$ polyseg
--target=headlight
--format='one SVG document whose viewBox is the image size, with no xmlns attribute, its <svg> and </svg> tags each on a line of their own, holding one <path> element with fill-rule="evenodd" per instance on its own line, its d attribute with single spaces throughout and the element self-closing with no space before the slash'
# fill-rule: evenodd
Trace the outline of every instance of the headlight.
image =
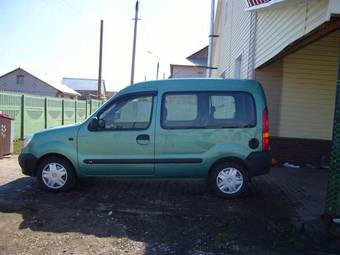
<svg viewBox="0 0 340 255">
<path fill-rule="evenodd" d="M 33 138 L 33 135 L 28 135 L 30 136 L 27 136 L 24 140 L 23 146 L 24 148 L 30 143 Z"/>
</svg>

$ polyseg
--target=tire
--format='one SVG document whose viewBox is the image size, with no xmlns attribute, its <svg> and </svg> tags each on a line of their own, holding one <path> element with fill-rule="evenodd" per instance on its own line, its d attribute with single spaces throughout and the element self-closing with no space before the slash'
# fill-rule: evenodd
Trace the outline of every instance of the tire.
<svg viewBox="0 0 340 255">
<path fill-rule="evenodd" d="M 245 192 L 247 188 L 249 183 L 249 179 L 248 174 L 245 168 L 241 165 L 237 163 L 231 162 L 224 162 L 215 166 L 210 173 L 208 182 L 210 187 L 215 195 L 222 198 L 236 198 L 241 196 Z"/>
<path fill-rule="evenodd" d="M 39 164 L 37 174 L 37 178 L 40 188 L 46 191 L 53 192 L 60 192 L 67 191 L 74 187 L 76 183 L 76 175 L 73 167 L 66 159 L 59 157 L 55 156 L 51 156 L 42 160 Z"/>
</svg>

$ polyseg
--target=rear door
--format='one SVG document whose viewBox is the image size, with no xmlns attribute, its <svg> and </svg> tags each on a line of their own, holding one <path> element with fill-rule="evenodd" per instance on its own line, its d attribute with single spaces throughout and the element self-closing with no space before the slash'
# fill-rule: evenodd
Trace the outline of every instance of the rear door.
<svg viewBox="0 0 340 255">
<path fill-rule="evenodd" d="M 256 116 L 254 99 L 249 93 L 243 92 L 205 91 L 207 92 L 176 92 L 166 93 L 162 95 L 160 111 L 160 120 L 156 127 L 157 134 L 155 148 L 155 173 L 159 176 L 168 176 L 201 177 L 206 175 L 212 162 L 224 156 L 239 157 L 249 154 L 251 150 L 248 145 L 249 141 L 254 137 L 260 139 L 258 130 L 256 126 Z"/>
</svg>

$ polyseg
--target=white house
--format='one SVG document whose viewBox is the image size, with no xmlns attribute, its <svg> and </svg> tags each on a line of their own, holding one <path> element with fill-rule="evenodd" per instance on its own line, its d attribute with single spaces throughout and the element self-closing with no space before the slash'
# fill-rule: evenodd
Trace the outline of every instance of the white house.
<svg viewBox="0 0 340 255">
<path fill-rule="evenodd" d="M 194 53 L 186 58 L 187 62 L 184 64 L 171 64 L 170 67 L 170 77 L 168 78 L 183 78 L 202 77 L 206 77 L 207 60 L 208 50 L 208 46 L 207 46 Z"/>
<path fill-rule="evenodd" d="M 272 149 L 274 156 L 282 160 L 290 160 L 294 159 L 303 161 L 317 162 L 321 156 L 329 154 L 331 142 L 336 90 L 336 84 L 338 77 L 340 34 L 340 0 L 219 0 L 216 11 L 215 28 L 215 33 L 218 37 L 214 39 L 213 49 L 213 66 L 218 68 L 213 71 L 213 76 L 227 78 L 255 79 L 261 82 L 265 90 L 268 100 Z"/>
<path fill-rule="evenodd" d="M 7 73 L 1 76 L 0 77 L 0 91 L 7 91 L 23 93 L 42 96 L 61 97 L 69 98 L 74 99 L 80 96 L 80 94 L 72 89 L 60 83 L 51 83 L 44 81 L 30 73 L 20 67 Z"/>
</svg>

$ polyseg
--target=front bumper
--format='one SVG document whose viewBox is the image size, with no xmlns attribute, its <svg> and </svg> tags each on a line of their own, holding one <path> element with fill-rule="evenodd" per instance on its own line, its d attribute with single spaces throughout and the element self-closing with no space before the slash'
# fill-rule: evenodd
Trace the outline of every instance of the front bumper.
<svg viewBox="0 0 340 255">
<path fill-rule="evenodd" d="M 33 176 L 35 176 L 38 159 L 33 155 L 29 153 L 21 153 L 18 158 L 18 161 L 24 175 Z"/>
<path fill-rule="evenodd" d="M 266 151 L 265 152 L 261 151 L 257 152 L 253 152 L 246 158 L 245 163 L 247 167 L 250 177 L 261 175 L 268 173 L 270 171 L 271 163 L 271 159 L 270 152 Z"/>
</svg>

